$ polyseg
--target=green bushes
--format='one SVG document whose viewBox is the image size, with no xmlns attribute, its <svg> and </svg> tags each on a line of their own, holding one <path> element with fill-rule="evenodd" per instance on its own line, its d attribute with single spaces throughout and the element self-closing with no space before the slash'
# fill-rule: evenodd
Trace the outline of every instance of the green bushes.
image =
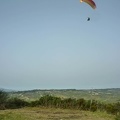
<svg viewBox="0 0 120 120">
<path fill-rule="evenodd" d="M 115 120 L 120 120 L 120 114 L 118 115 L 116 115 Z"/>
<path fill-rule="evenodd" d="M 102 111 L 106 111 L 108 113 L 112 114 L 116 114 L 120 113 L 120 103 L 109 104 L 101 103 L 95 100 L 86 100 L 82 98 L 80 99 L 74 99 L 70 98 L 62 99 L 61 98 L 48 95 L 42 97 L 38 100 L 34 101 L 30 103 L 30 106 L 34 106 L 33 107 L 37 106 L 52 107 L 57 107 L 61 108 L 74 109 L 87 110 L 92 111 L 94 112 L 98 110 Z"/>
<path fill-rule="evenodd" d="M 8 94 L 6 94 L 8 93 L 3 91 L 3 90 L 0 90 L 0 110 L 8 109 L 12 109 L 24 107 L 29 105 L 29 103 L 23 100 L 16 98 L 9 98 Z"/>
<path fill-rule="evenodd" d="M 12 98 L 8 100 L 6 106 L 6 108 L 13 109 L 21 108 L 29 105 L 29 103 L 21 99 L 16 98 Z"/>
<path fill-rule="evenodd" d="M 8 98 L 8 94 L 2 90 L 0 90 L 0 110 L 6 109 L 5 108 L 5 106 Z"/>
<path fill-rule="evenodd" d="M 38 106 L 53 107 L 65 108 L 76 109 L 85 110 L 89 110 L 94 112 L 98 109 L 98 105 L 97 101 L 93 100 L 92 101 L 90 100 L 86 100 L 82 98 L 77 100 L 75 99 L 70 98 L 62 99 L 61 98 L 48 95 L 42 97 L 38 100 L 34 101 L 30 103 L 30 106 L 34 106 L 32 107 Z"/>
<path fill-rule="evenodd" d="M 117 103 L 111 104 L 107 104 L 105 110 L 106 108 L 107 113 L 115 114 L 119 114 L 120 112 L 120 103 L 119 102 Z"/>
</svg>

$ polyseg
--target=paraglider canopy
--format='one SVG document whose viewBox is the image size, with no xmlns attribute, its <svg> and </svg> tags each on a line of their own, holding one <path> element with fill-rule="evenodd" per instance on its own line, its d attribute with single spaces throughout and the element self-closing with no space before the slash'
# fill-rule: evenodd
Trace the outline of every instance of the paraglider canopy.
<svg viewBox="0 0 120 120">
<path fill-rule="evenodd" d="M 80 2 L 84 2 L 88 4 L 94 9 L 96 8 L 96 5 L 94 1 L 92 0 L 80 0 Z"/>
</svg>

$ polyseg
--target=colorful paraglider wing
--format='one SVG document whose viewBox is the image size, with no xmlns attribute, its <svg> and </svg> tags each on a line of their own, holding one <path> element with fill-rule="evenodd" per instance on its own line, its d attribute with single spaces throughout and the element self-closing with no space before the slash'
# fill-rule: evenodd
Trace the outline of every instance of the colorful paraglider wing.
<svg viewBox="0 0 120 120">
<path fill-rule="evenodd" d="M 80 2 L 86 2 L 88 4 L 94 9 L 96 8 L 96 5 L 94 1 L 92 0 L 80 0 Z"/>
</svg>

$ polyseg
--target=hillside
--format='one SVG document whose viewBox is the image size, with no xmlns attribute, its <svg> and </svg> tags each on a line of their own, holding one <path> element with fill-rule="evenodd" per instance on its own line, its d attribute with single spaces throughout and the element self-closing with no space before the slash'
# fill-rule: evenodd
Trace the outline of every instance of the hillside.
<svg viewBox="0 0 120 120">
<path fill-rule="evenodd" d="M 68 89 L 58 89 L 42 90 L 38 89 L 34 90 L 23 91 L 19 91 L 9 92 L 10 97 L 16 97 L 21 98 L 28 101 L 36 100 L 40 98 L 41 96 L 48 95 L 56 96 L 62 98 L 74 98 L 78 99 L 80 98 L 89 99 L 93 99 L 98 100 L 104 102 L 116 102 L 120 101 L 120 88 L 112 88 L 110 89 L 94 89 L 84 90 Z"/>
</svg>

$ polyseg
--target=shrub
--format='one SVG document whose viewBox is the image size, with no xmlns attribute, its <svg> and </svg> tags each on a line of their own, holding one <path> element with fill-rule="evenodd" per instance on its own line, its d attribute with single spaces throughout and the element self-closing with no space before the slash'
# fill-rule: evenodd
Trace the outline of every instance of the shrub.
<svg viewBox="0 0 120 120">
<path fill-rule="evenodd" d="M 78 99 L 77 102 L 77 107 L 80 109 L 85 110 L 86 108 L 85 109 L 86 101 L 82 98 L 80 99 Z"/>
<path fill-rule="evenodd" d="M 7 104 L 7 108 L 14 109 L 24 107 L 29 105 L 29 103 L 21 99 L 16 98 L 12 98 L 8 100 Z"/>
<path fill-rule="evenodd" d="M 93 112 L 97 111 L 97 106 L 96 105 L 92 105 L 91 108 L 92 113 Z"/>
<path fill-rule="evenodd" d="M 120 114 L 118 115 L 116 115 L 115 120 L 120 120 Z"/>
<path fill-rule="evenodd" d="M 0 108 L 1 110 L 6 108 L 5 107 L 8 97 L 8 94 L 2 90 L 0 90 Z"/>
</svg>

